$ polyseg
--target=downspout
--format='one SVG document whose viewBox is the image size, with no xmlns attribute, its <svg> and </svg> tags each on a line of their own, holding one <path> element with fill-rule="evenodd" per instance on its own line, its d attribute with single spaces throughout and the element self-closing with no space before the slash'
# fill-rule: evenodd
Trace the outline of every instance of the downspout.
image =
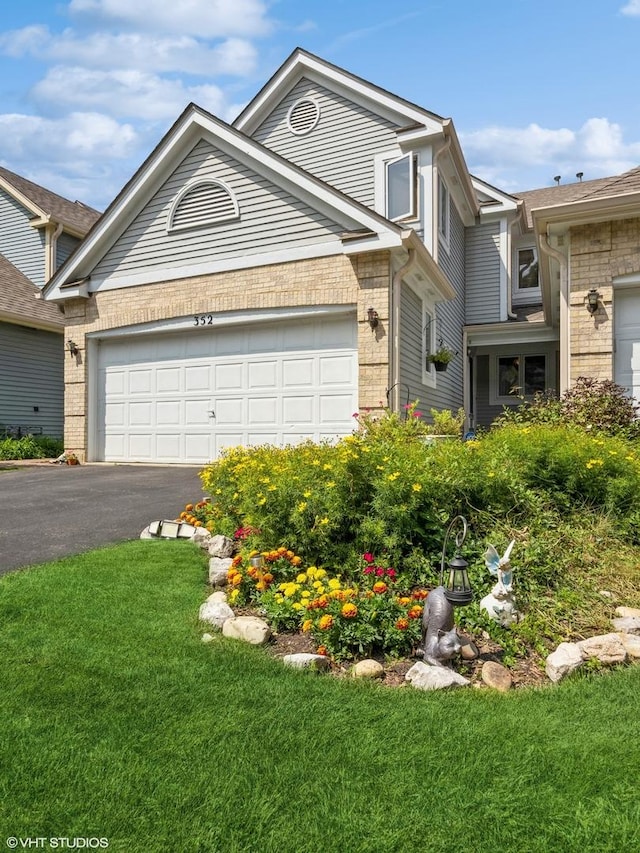
<svg viewBox="0 0 640 853">
<path fill-rule="evenodd" d="M 56 253 L 57 241 L 63 230 L 63 223 L 59 223 L 52 232 L 50 224 L 47 227 L 47 249 L 45 265 L 45 281 L 48 281 L 52 277 L 56 270 Z"/>
<path fill-rule="evenodd" d="M 394 274 L 392 279 L 390 312 L 392 325 L 391 348 L 391 388 L 393 392 L 391 408 L 395 412 L 399 412 L 400 406 L 400 353 L 399 349 L 400 341 L 399 335 L 400 327 L 401 285 L 403 279 L 414 267 L 416 260 L 416 250 L 408 247 L 408 260 Z"/>
<path fill-rule="evenodd" d="M 560 271 L 560 299 L 559 332 L 560 356 L 559 374 L 560 394 L 566 393 L 570 386 L 570 328 L 568 286 L 568 261 L 564 254 L 550 245 L 547 234 L 539 234 L 540 246 L 544 254 L 553 259 L 558 263 Z"/>
</svg>

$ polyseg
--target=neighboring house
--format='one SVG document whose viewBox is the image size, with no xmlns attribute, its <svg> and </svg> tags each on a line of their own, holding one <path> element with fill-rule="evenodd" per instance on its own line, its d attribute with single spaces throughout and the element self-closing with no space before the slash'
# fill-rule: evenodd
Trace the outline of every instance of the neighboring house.
<svg viewBox="0 0 640 853">
<path fill-rule="evenodd" d="M 64 314 L 61 308 L 40 298 L 43 285 L 70 254 L 99 216 L 98 212 L 76 202 L 71 202 L 5 169 L 0 167 L 0 435 L 9 429 L 14 434 L 30 431 L 56 437 L 63 436 L 64 392 Z"/>
<path fill-rule="evenodd" d="M 353 431 L 355 411 L 390 406 L 394 411 L 419 398 L 421 409 L 465 407 L 471 428 L 486 423 L 521 394 L 568 386 L 566 324 L 559 295 L 569 287 L 568 272 L 556 275 L 563 256 L 555 232 L 547 239 L 543 214 L 553 209 L 565 187 L 554 187 L 533 206 L 469 175 L 453 123 L 301 50 L 295 51 L 231 126 L 194 105 L 189 106 L 107 210 L 80 247 L 45 287 L 45 299 L 64 305 L 67 334 L 79 348 L 79 358 L 66 361 L 66 443 L 89 460 L 126 461 L 205 462 L 230 445 L 330 439 Z M 443 344 L 455 354 L 445 373 L 436 371 L 429 357 Z"/>
</svg>

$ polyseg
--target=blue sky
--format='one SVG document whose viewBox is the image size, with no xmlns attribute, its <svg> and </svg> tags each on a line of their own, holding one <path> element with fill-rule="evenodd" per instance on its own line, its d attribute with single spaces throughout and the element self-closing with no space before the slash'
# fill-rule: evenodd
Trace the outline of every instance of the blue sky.
<svg viewBox="0 0 640 853">
<path fill-rule="evenodd" d="M 509 192 L 552 184 L 556 174 L 567 184 L 581 171 L 586 179 L 616 174 L 640 164 L 640 122 L 637 55 L 640 42 L 640 0 L 406 0 L 401 4 L 371 0 L 33 0 L 4 6 L 0 23 L 0 164 L 61 194 L 104 209 L 191 100 L 230 122 L 297 45 L 440 115 L 453 118 L 471 172 Z"/>
</svg>

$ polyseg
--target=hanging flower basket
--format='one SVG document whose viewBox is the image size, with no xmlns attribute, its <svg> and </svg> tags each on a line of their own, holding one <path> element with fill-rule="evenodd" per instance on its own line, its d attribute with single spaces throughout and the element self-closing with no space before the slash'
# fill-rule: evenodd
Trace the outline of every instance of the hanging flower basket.
<svg viewBox="0 0 640 853">
<path fill-rule="evenodd" d="M 456 354 L 442 345 L 437 351 L 428 356 L 429 363 L 433 365 L 436 371 L 441 372 L 446 371 L 448 365 L 454 356 Z"/>
</svg>

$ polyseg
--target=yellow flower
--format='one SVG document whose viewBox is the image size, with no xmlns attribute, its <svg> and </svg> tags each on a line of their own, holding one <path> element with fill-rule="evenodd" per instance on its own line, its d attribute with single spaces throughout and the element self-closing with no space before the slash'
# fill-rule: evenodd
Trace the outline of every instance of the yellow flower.
<svg viewBox="0 0 640 853">
<path fill-rule="evenodd" d="M 303 501 L 298 504 L 296 508 L 299 513 L 303 513 L 307 506 L 306 502 Z"/>
<path fill-rule="evenodd" d="M 325 516 L 321 519 L 320 520 L 320 524 L 323 525 L 328 525 L 329 523 L 329 518 Z"/>
<path fill-rule="evenodd" d="M 303 605 L 299 602 L 293 602 L 292 604 L 292 608 L 297 611 L 303 609 Z"/>
<path fill-rule="evenodd" d="M 416 492 L 420 492 L 422 489 L 422 487 L 420 483 L 414 483 L 412 486 L 413 491 Z"/>
<path fill-rule="evenodd" d="M 312 493 L 312 492 L 308 490 L 304 492 L 303 493 L 303 497 L 307 498 L 311 497 Z"/>
<path fill-rule="evenodd" d="M 337 590 L 341 588 L 341 583 L 339 579 L 337 578 L 332 578 L 328 581 L 328 585 L 331 590 Z"/>
<path fill-rule="evenodd" d="M 327 630 L 331 628 L 333 624 L 333 618 L 330 614 L 326 614 L 319 619 L 318 627 L 322 630 Z"/>
<path fill-rule="evenodd" d="M 348 603 L 344 604 L 341 610 L 341 614 L 346 618 L 353 618 L 357 616 L 358 610 L 357 606 L 349 601 Z"/>
<path fill-rule="evenodd" d="M 298 589 L 299 589 L 299 585 L 293 582 L 285 584 L 284 589 L 284 593 L 285 597 L 289 597 L 294 596 Z"/>
<path fill-rule="evenodd" d="M 400 477 L 400 473 L 401 472 L 397 471 L 389 475 L 387 479 L 390 481 L 394 481 L 398 478 Z"/>
<path fill-rule="evenodd" d="M 318 570 L 315 566 L 309 566 L 307 570 L 307 575 L 309 579 L 313 579 L 315 577 Z"/>
<path fill-rule="evenodd" d="M 264 505 L 266 502 L 266 497 L 262 496 L 258 501 L 258 505 Z"/>
<path fill-rule="evenodd" d="M 310 619 L 308 619 L 303 622 L 302 627 L 302 631 L 305 632 L 309 632 L 311 629 L 313 625 L 313 621 Z"/>
<path fill-rule="evenodd" d="M 320 580 L 316 580 L 313 584 L 313 588 L 319 592 L 320 593 L 324 592 L 324 586 Z"/>
<path fill-rule="evenodd" d="M 333 481 L 329 481 L 326 483 L 326 487 L 328 488 L 332 488 L 336 486 L 336 483 Z"/>
<path fill-rule="evenodd" d="M 316 570 L 316 578 L 319 579 L 325 578 L 327 574 L 326 570 L 320 568 Z"/>
<path fill-rule="evenodd" d="M 228 596 L 228 599 L 230 603 L 234 603 L 237 599 L 239 595 L 239 589 L 235 588 L 237 589 L 232 589 Z"/>
<path fill-rule="evenodd" d="M 495 477 L 495 472 L 489 472 L 488 475 L 489 478 L 491 478 Z"/>
<path fill-rule="evenodd" d="M 301 593 L 301 598 L 307 599 L 305 598 L 310 598 L 311 594 L 309 590 L 303 590 Z"/>
<path fill-rule="evenodd" d="M 296 578 L 296 582 L 302 584 L 302 583 L 306 583 L 307 579 L 307 575 L 304 573 L 299 573 Z"/>
</svg>

